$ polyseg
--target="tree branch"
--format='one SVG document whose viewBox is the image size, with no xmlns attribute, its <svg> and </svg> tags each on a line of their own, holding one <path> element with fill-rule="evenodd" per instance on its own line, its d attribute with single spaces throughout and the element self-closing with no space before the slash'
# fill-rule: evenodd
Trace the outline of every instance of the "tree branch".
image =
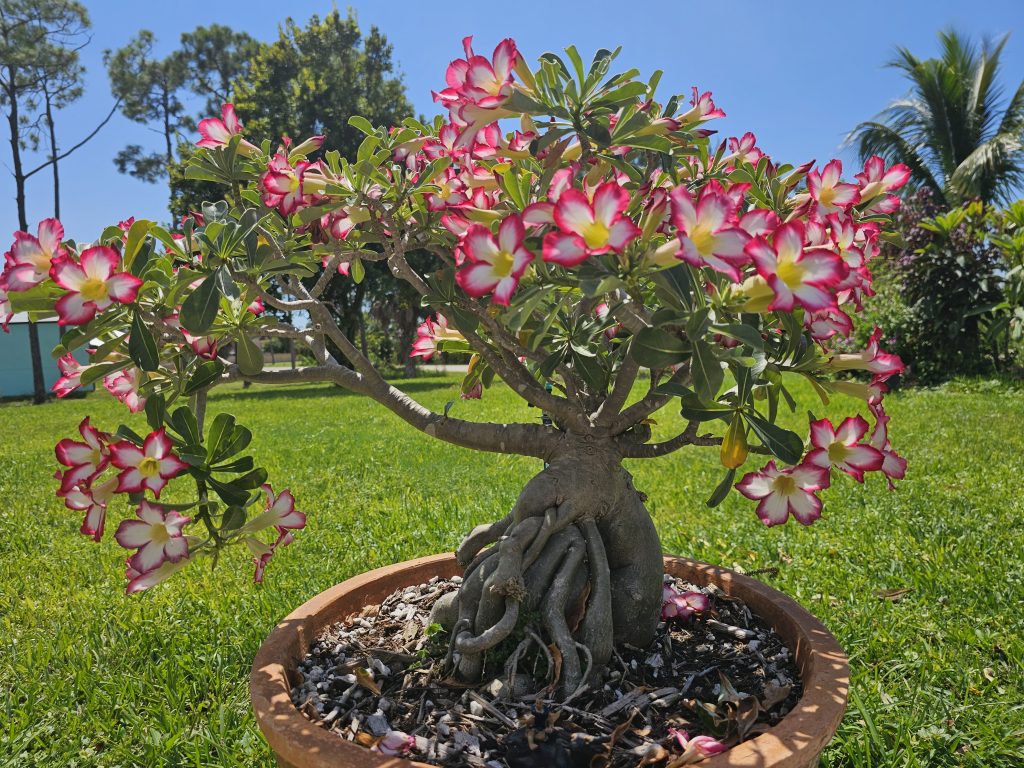
<svg viewBox="0 0 1024 768">
<path fill-rule="evenodd" d="M 26 180 L 36 173 L 48 167 L 54 163 L 64 159 L 70 155 L 89 141 L 106 125 L 115 113 L 121 103 L 121 99 L 118 99 L 106 117 L 97 125 L 95 129 L 82 140 L 65 151 L 49 159 L 30 171 L 23 176 Z"/>
<path fill-rule="evenodd" d="M 331 382 L 373 399 L 422 432 L 440 440 L 471 449 L 491 452 L 529 456 L 548 460 L 560 440 L 560 433 L 552 428 L 531 424 L 500 424 L 454 419 L 431 411 L 382 379 L 372 380 L 338 364 L 293 369 L 265 371 L 249 375 L 242 374 L 235 365 L 229 366 L 222 378 L 222 382 L 245 380 L 274 385 Z"/>
</svg>

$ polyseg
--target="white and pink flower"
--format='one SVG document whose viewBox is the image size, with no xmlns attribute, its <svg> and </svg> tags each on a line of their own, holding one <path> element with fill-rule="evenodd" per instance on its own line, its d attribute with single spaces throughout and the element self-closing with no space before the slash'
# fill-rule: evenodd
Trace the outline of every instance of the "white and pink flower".
<svg viewBox="0 0 1024 768">
<path fill-rule="evenodd" d="M 470 226 L 460 244 L 467 261 L 456 274 L 456 281 L 468 295 L 479 298 L 493 292 L 493 304 L 507 306 L 522 276 L 535 256 L 524 246 L 525 230 L 521 217 L 516 214 L 507 217 L 500 224 L 497 237 L 486 227 L 476 224 Z"/>
<path fill-rule="evenodd" d="M 14 233 L 15 241 L 7 255 L 4 276 L 7 291 L 12 292 L 26 291 L 37 285 L 50 275 L 52 266 L 68 257 L 67 251 L 61 244 L 64 234 L 63 226 L 57 219 L 49 218 L 43 220 L 38 224 L 36 237 L 21 231 Z"/>
<path fill-rule="evenodd" d="M 572 188 L 562 191 L 553 210 L 553 219 L 561 231 L 548 233 L 543 240 L 543 260 L 567 267 L 578 266 L 590 256 L 611 251 L 620 252 L 633 240 L 642 233 L 632 220 L 625 215 L 629 202 L 629 193 L 617 183 L 610 181 L 598 186 L 593 194 L 592 203 L 582 191 Z"/>
<path fill-rule="evenodd" d="M 698 86 L 692 86 L 691 109 L 677 118 L 679 123 L 701 122 L 716 118 L 725 117 L 725 113 L 714 104 L 710 90 L 700 94 Z"/>
<path fill-rule="evenodd" d="M 56 302 L 55 307 L 60 325 L 84 325 L 91 321 L 97 313 L 106 309 L 116 302 L 126 304 L 134 302 L 142 283 L 141 279 L 128 273 L 116 271 L 120 261 L 119 253 L 108 246 L 92 246 L 82 253 L 80 263 L 76 263 L 69 258 L 57 261 L 51 268 L 50 273 L 56 283 L 69 291 Z"/>
<path fill-rule="evenodd" d="M 842 163 L 838 160 L 831 160 L 821 171 L 815 170 L 807 175 L 807 187 L 811 200 L 816 204 L 814 209 L 819 216 L 824 216 L 835 211 L 846 210 L 860 201 L 860 190 L 855 184 L 841 183 Z"/>
<path fill-rule="evenodd" d="M 136 509 L 137 519 L 129 519 L 121 522 L 115 534 L 115 539 L 120 546 L 138 551 L 128 560 L 128 565 L 140 575 L 148 573 L 158 568 L 165 563 L 177 563 L 188 557 L 189 547 L 183 532 L 184 526 L 192 520 L 173 510 L 165 510 L 145 500 Z"/>
<path fill-rule="evenodd" d="M 66 508 L 85 512 L 79 533 L 92 537 L 94 541 L 99 542 L 104 532 L 106 511 L 111 500 L 116 492 L 118 481 L 116 477 L 111 477 L 101 484 L 91 487 L 75 487 L 63 496 Z"/>
<path fill-rule="evenodd" d="M 663 589 L 663 603 L 660 617 L 664 620 L 675 618 L 684 619 L 691 619 L 695 614 L 707 611 L 710 607 L 710 600 L 706 594 L 694 591 L 679 592 L 672 584 L 664 584 Z"/>
<path fill-rule="evenodd" d="M 822 503 L 815 493 L 829 486 L 830 481 L 829 470 L 813 465 L 803 464 L 793 467 L 779 469 L 772 459 L 761 471 L 748 473 L 735 486 L 740 493 L 750 499 L 759 501 L 756 512 L 760 519 L 769 527 L 785 523 L 791 514 L 802 525 L 810 525 L 820 517 Z"/>
<path fill-rule="evenodd" d="M 680 755 L 673 757 L 670 761 L 673 766 L 681 766 L 699 762 L 708 757 L 725 752 L 729 749 L 724 743 L 710 736 L 701 735 L 690 737 L 687 731 L 669 728 L 668 732 L 684 752 Z"/>
<path fill-rule="evenodd" d="M 748 132 L 739 138 L 729 138 L 727 144 L 730 154 L 722 160 L 734 166 L 746 164 L 756 165 L 765 154 L 756 146 L 756 137 L 752 132 Z"/>
<path fill-rule="evenodd" d="M 83 439 L 81 442 L 66 438 L 59 441 L 55 447 L 56 458 L 60 463 L 69 468 L 63 475 L 58 495 L 65 495 L 75 487 L 81 485 L 87 485 L 106 468 L 110 460 L 107 445 L 110 435 L 99 431 L 89 423 L 89 416 L 79 424 L 79 431 Z"/>
<path fill-rule="evenodd" d="M 104 387 L 117 399 L 125 405 L 131 413 L 137 413 L 143 410 L 147 399 L 141 396 L 139 390 L 142 384 L 142 371 L 133 365 L 123 370 L 110 374 L 103 378 Z"/>
<path fill-rule="evenodd" d="M 876 381 L 883 382 L 894 375 L 902 373 L 905 369 L 905 365 L 897 355 L 882 351 L 879 344 L 882 333 L 881 328 L 875 327 L 864 350 L 859 353 L 846 353 L 834 355 L 828 362 L 828 366 L 833 370 L 865 370 L 873 374 Z"/>
<path fill-rule="evenodd" d="M 81 378 L 83 371 L 90 366 L 83 366 L 70 352 L 58 358 L 57 365 L 62 375 L 55 383 L 51 389 L 59 398 L 64 397 L 78 389 L 81 385 Z"/>
<path fill-rule="evenodd" d="M 109 448 L 111 463 L 122 471 L 118 475 L 118 492 L 134 493 L 149 490 L 158 498 L 169 480 L 187 469 L 188 465 L 183 462 L 173 453 L 171 440 L 167 437 L 165 429 L 162 428 L 149 434 L 145 439 L 141 448 L 127 441 L 112 443 Z"/>
<path fill-rule="evenodd" d="M 303 189 L 305 172 L 312 165 L 305 161 L 296 162 L 293 167 L 286 154 L 278 152 L 270 160 L 267 171 L 261 176 L 262 200 L 266 206 L 278 209 L 282 215 L 289 216 L 302 207 L 309 204 L 309 200 Z"/>
<path fill-rule="evenodd" d="M 890 419 L 879 402 L 871 408 L 876 418 L 876 422 L 868 442 L 882 454 L 883 460 L 880 470 L 886 477 L 890 490 L 895 490 L 894 479 L 903 479 L 906 473 L 907 465 L 907 460 L 893 451 L 888 435 L 888 423 Z"/>
<path fill-rule="evenodd" d="M 306 524 L 306 514 L 295 509 L 295 498 L 287 488 L 277 496 L 269 484 L 264 484 L 260 487 L 266 495 L 266 503 L 264 511 L 243 525 L 238 532 L 242 534 L 253 534 L 271 527 L 276 528 L 281 535 L 289 530 L 298 530 L 304 528 Z"/>
<path fill-rule="evenodd" d="M 670 194 L 672 203 L 671 222 L 678 230 L 680 246 L 678 257 L 695 267 L 709 267 L 728 276 L 738 283 L 742 278 L 742 267 L 751 261 L 744 248 L 751 236 L 740 226 L 737 216 L 737 203 L 725 193 L 718 181 L 711 181 L 703 187 L 696 202 L 688 189 L 682 185 L 675 187 Z"/>
<path fill-rule="evenodd" d="M 197 128 L 203 138 L 195 144 L 200 147 L 211 148 L 226 147 L 233 136 L 241 134 L 243 127 L 237 117 L 233 104 L 227 103 L 221 106 L 221 118 L 207 118 L 200 121 Z M 239 152 L 246 155 L 252 155 L 259 152 L 256 146 L 243 139 L 239 143 L 238 148 Z"/>
<path fill-rule="evenodd" d="M 836 429 L 828 419 L 813 420 L 810 425 L 810 435 L 812 450 L 808 452 L 805 462 L 827 470 L 833 467 L 849 475 L 859 482 L 863 482 L 865 472 L 881 470 L 884 459 L 882 453 L 873 446 L 861 443 L 867 432 L 869 424 L 862 416 L 847 417 Z"/>
<path fill-rule="evenodd" d="M 756 237 L 746 244 L 746 253 L 753 259 L 756 269 L 774 293 L 774 298 L 768 306 L 770 310 L 792 311 L 798 304 L 812 311 L 832 309 L 836 306 L 835 295 L 828 289 L 838 285 L 845 273 L 845 266 L 837 254 L 829 250 L 821 248 L 804 249 L 805 226 L 798 220 L 781 225 L 775 232 L 770 245 L 764 237 Z"/>
<path fill-rule="evenodd" d="M 417 327 L 417 338 L 412 347 L 410 357 L 420 357 L 425 361 L 430 360 L 438 351 L 438 342 L 445 341 L 465 341 L 464 337 L 458 330 L 449 327 L 447 318 L 443 315 L 437 314 L 434 319 L 428 318 Z"/>
<path fill-rule="evenodd" d="M 126 589 L 126 594 L 133 594 L 151 588 L 166 580 L 189 564 L 190 559 L 187 555 L 176 561 L 165 560 L 156 568 L 144 572 L 140 571 L 132 565 L 133 557 L 126 561 L 126 578 L 128 582 Z"/>
</svg>

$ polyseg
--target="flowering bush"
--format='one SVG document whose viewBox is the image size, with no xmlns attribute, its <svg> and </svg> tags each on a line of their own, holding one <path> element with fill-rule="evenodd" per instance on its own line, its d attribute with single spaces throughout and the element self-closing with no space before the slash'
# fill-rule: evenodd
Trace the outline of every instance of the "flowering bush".
<svg viewBox="0 0 1024 768">
<path fill-rule="evenodd" d="M 475 53 L 467 37 L 464 57 L 452 62 L 436 99 L 448 112 L 428 125 L 412 119 L 389 129 L 350 119 L 366 136 L 353 159 L 320 152 L 322 139 L 249 142 L 231 105 L 203 123 L 190 177 L 224 183 L 226 198 L 185 219 L 176 233 L 143 219 L 104 229 L 93 244 L 64 243 L 59 222 L 43 221 L 36 236 L 18 232 L 3 274 L 3 295 L 17 309 L 56 314 L 62 327 L 60 396 L 98 380 L 132 411 L 145 411 L 151 433 L 142 436 L 123 426 L 110 435 L 83 421 L 81 439 L 58 444 L 60 494 L 69 508 L 86 512 L 82 531 L 99 541 L 110 501 L 124 493 L 137 510 L 117 528 L 116 541 L 128 550 L 129 592 L 152 586 L 193 561 L 236 543 L 250 548 L 259 582 L 270 557 L 306 523 L 289 492 L 275 493 L 247 450 L 253 435 L 228 414 L 205 420 L 205 392 L 240 378 L 269 384 L 327 381 L 368 396 L 432 437 L 473 449 L 538 457 L 549 465 L 528 483 L 506 519 L 471 532 L 457 553 L 467 572 L 463 588 L 437 613 L 453 634 L 456 669 L 470 679 L 482 673 L 482 654 L 512 633 L 522 609 L 539 609 L 542 629 L 562 652 L 562 691 L 569 694 L 585 676 L 578 647 L 585 646 L 595 668 L 607 661 L 613 642 L 648 643 L 663 607 L 661 549 L 652 522 L 622 460 L 663 456 L 687 446 L 715 447 L 725 470 L 708 503 L 718 504 L 735 483 L 767 525 L 814 522 L 836 470 L 863 482 L 866 472 L 901 478 L 906 465 L 891 448 L 883 402 L 887 378 L 903 370 L 899 359 L 881 350 L 877 332 L 863 351 L 835 351 L 872 288 L 869 267 L 908 171 L 872 159 L 854 181 L 843 181 L 840 161 L 795 167 L 773 161 L 750 134 L 716 143 L 708 123 L 724 114 L 708 91 L 656 100 L 657 76 L 643 82 L 634 71 L 609 75 L 616 54 L 602 49 L 587 67 L 574 48 L 529 68 L 512 40 L 503 40 L 489 58 Z M 432 412 L 386 381 L 335 324 L 320 298 L 331 280 L 361 280 L 369 261 L 384 261 L 395 278 L 411 285 L 434 315 L 421 326 L 413 353 L 426 359 L 439 351 L 471 353 L 462 395 L 479 398 L 498 378 L 547 416 L 543 423 L 488 424 Z M 857 414 L 836 425 L 811 417 L 809 442 L 776 422 L 792 379 L 808 379 L 825 400 L 833 391 L 858 395 L 875 423 Z M 264 371 L 256 337 L 291 338 L 308 349 L 316 363 L 300 370 Z M 651 443 L 651 415 L 674 403 L 687 426 L 671 439 Z M 580 583 L 591 583 L 584 619 L 570 631 L 564 615 Z M 170 503 L 159 498 L 168 484 L 186 478 L 194 489 L 189 501 Z M 265 306 L 309 315 L 307 327 L 288 325 L 262 311 Z M 673 617 L 702 609 L 684 594 L 668 606 Z M 770 457 L 763 469 L 735 477 L 751 453 Z M 70 355 L 94 338 L 101 342 L 84 366 Z M 415 250 L 432 254 L 432 267 L 417 270 L 408 256 Z M 870 383 L 833 379 L 851 369 L 870 373 Z M 329 352 L 328 342 L 348 360 L 343 366 Z M 628 407 L 642 371 L 647 382 Z"/>
</svg>

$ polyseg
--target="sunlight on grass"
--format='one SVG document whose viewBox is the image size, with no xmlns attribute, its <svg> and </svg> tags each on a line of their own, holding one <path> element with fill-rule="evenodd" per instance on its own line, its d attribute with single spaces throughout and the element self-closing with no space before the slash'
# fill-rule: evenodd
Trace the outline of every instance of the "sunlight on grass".
<svg viewBox="0 0 1024 768">
<path fill-rule="evenodd" d="M 328 386 L 270 389 L 228 389 L 211 397 L 210 412 L 230 410 L 257 435 L 252 447 L 277 487 L 291 487 L 310 523 L 294 544 L 272 561 L 262 588 L 251 584 L 252 562 L 243 551 L 229 551 L 216 571 L 193 567 L 152 592 L 124 597 L 124 552 L 109 537 L 124 509 L 114 510 L 101 546 L 78 534 L 80 518 L 55 500 L 53 444 L 89 413 L 98 427 L 111 430 L 126 414 L 120 405 L 102 396 L 32 407 L 15 404 L 0 407 L 0 563 L 0 766 L 271 766 L 271 756 L 248 710 L 247 670 L 257 647 L 279 618 L 326 587 L 368 568 L 452 548 L 472 525 L 502 516 L 526 480 L 542 467 L 536 460 L 471 453 L 421 436 L 376 405 Z M 863 488 L 836 476 L 821 520 L 808 530 L 792 523 L 769 531 L 755 517 L 752 504 L 734 494 L 720 508 L 708 510 L 703 503 L 720 478 L 716 450 L 686 450 L 655 462 L 632 462 L 638 488 L 646 492 L 666 550 L 748 570 L 776 565 L 779 576 L 761 578 L 802 602 L 834 631 L 852 658 L 853 688 L 850 710 L 824 761 L 827 766 L 1014 766 L 1024 761 L 1024 683 L 1021 554 L 1024 550 L 1024 481 L 1018 460 L 1024 449 L 1024 411 L 1020 394 L 997 386 L 966 392 L 961 387 L 892 395 L 888 400 L 894 446 L 911 461 L 907 480 L 892 495 L 875 476 Z M 536 419 L 539 415 L 501 387 L 486 392 L 483 402 L 456 402 L 452 415 L 478 419 Z M 453 379 L 424 378 L 408 384 L 412 394 L 434 409 L 457 397 Z M 826 408 L 801 389 L 794 427 L 810 408 L 820 415 L 841 416 L 856 407 L 849 399 Z M 898 603 L 878 599 L 877 589 L 912 588 Z M 659 415 L 659 436 L 680 425 L 668 411 Z"/>
</svg>

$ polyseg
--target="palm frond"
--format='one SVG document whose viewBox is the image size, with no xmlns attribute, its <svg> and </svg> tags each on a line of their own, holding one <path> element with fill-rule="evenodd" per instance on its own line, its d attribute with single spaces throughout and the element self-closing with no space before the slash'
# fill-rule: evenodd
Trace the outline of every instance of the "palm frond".
<svg viewBox="0 0 1024 768">
<path fill-rule="evenodd" d="M 889 163 L 905 163 L 911 170 L 910 188 L 926 187 L 932 190 L 940 199 L 944 197 L 943 187 L 936 180 L 922 154 L 899 133 L 890 126 L 876 121 L 868 121 L 857 126 L 847 139 L 847 143 L 856 144 L 860 160 L 865 161 L 872 156 L 879 155 Z"/>
</svg>

